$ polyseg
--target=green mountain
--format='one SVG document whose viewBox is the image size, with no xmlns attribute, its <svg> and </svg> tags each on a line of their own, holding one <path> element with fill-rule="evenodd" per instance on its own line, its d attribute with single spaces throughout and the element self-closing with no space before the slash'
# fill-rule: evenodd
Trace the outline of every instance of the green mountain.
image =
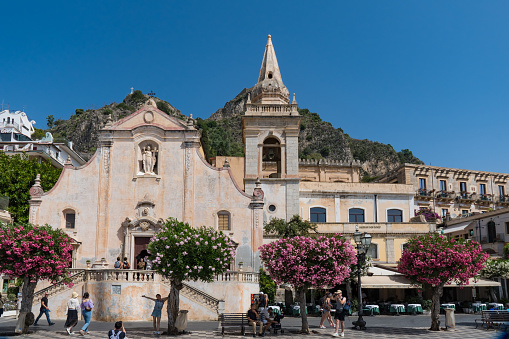
<svg viewBox="0 0 509 339">
<path fill-rule="evenodd" d="M 409 163 L 422 164 L 423 162 L 413 155 L 411 151 L 407 149 L 398 152 L 389 144 L 384 144 L 366 139 L 362 140 L 352 138 L 340 128 L 336 128 L 330 123 L 322 120 L 319 115 L 308 110 L 299 108 L 299 112 L 302 116 L 299 139 L 299 157 L 305 159 L 329 159 L 350 162 L 357 159 L 362 163 L 363 180 L 369 181 L 398 167 L 403 163 Z M 60 119 L 53 122 L 49 116 L 48 120 L 49 130 L 57 141 L 72 141 L 76 150 L 83 154 L 84 158 L 90 158 L 96 150 L 98 139 L 98 131 L 103 127 L 110 116 L 114 122 L 132 113 L 150 98 L 139 90 L 127 96 L 120 104 L 113 103 L 95 110 L 76 109 L 74 114 L 67 120 Z M 245 110 L 248 94 L 252 89 L 244 89 L 233 99 L 229 101 L 207 119 L 196 118 L 196 124 L 202 133 L 202 144 L 207 158 L 218 156 L 244 156 L 244 147 L 242 141 L 242 129 L 241 120 Z M 159 109 L 182 120 L 188 119 L 179 110 L 164 100 L 154 98 Z"/>
</svg>

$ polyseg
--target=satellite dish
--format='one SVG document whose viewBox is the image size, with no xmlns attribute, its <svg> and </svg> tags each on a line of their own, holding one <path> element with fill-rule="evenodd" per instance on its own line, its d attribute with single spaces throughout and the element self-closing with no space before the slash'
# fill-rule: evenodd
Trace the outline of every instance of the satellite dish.
<svg viewBox="0 0 509 339">
<path fill-rule="evenodd" d="M 452 215 L 451 213 L 451 218 L 456 218 L 457 216 L 454 212 Z"/>
</svg>

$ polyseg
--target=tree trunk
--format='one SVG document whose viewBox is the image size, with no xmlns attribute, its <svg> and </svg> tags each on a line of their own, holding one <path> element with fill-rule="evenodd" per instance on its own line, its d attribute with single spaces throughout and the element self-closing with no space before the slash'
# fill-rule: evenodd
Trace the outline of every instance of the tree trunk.
<svg viewBox="0 0 509 339">
<path fill-rule="evenodd" d="M 306 309 L 306 288 L 298 288 L 297 290 L 297 294 L 300 306 L 300 311 L 301 315 L 302 323 L 301 333 L 309 334 L 309 327 Z"/>
<path fill-rule="evenodd" d="M 29 326 L 33 324 L 34 320 L 34 316 L 32 312 L 31 313 L 35 287 L 36 287 L 38 281 L 31 281 L 31 278 L 25 277 L 23 280 L 21 308 L 16 326 L 15 333 L 21 334 L 22 333 L 28 333 Z"/>
<path fill-rule="evenodd" d="M 351 279 L 347 279 L 346 282 L 346 295 L 349 300 L 352 300 L 353 298 L 352 291 L 352 287 L 351 283 L 352 283 Z"/>
<path fill-rule="evenodd" d="M 444 284 L 439 284 L 441 285 L 432 287 L 432 294 L 431 317 L 431 326 L 430 330 L 435 331 L 439 331 L 440 329 L 440 297 L 442 297 Z"/>
<path fill-rule="evenodd" d="M 497 303 L 498 301 L 498 299 L 496 295 L 496 287 L 492 287 L 494 286 L 490 287 L 490 293 L 492 300 L 492 302 Z"/>
<path fill-rule="evenodd" d="M 170 292 L 168 298 L 167 310 L 168 316 L 168 335 L 177 335 L 178 331 L 175 324 L 179 310 L 179 292 L 183 287 L 182 282 L 177 280 L 171 280 L 171 285 Z"/>
</svg>

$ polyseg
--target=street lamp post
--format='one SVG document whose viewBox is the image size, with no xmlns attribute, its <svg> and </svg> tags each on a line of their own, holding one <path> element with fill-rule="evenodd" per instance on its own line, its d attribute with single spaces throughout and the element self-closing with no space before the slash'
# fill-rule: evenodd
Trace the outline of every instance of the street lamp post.
<svg viewBox="0 0 509 339">
<path fill-rule="evenodd" d="M 361 282 L 361 264 L 365 261 L 366 257 L 366 253 L 370 247 L 371 243 L 372 236 L 365 232 L 363 234 L 357 230 L 356 231 L 353 236 L 355 242 L 357 246 L 357 251 L 358 285 L 358 320 L 352 323 L 354 325 L 354 329 L 365 330 L 366 328 L 366 323 L 363 319 L 362 295 Z"/>
</svg>

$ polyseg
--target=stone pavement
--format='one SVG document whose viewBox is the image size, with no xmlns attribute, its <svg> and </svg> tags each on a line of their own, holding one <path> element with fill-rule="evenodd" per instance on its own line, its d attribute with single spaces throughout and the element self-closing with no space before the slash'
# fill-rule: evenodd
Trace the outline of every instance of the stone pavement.
<svg viewBox="0 0 509 339">
<path fill-rule="evenodd" d="M 498 333 L 492 330 L 488 331 L 475 328 L 474 320 L 480 316 L 457 314 L 456 319 L 456 331 L 429 332 L 430 316 L 414 316 L 410 315 L 398 316 L 386 316 L 366 317 L 367 325 L 367 331 L 357 331 L 351 329 L 351 322 L 356 320 L 356 317 L 349 317 L 346 321 L 345 338 L 382 339 L 388 338 L 417 339 L 439 338 L 446 339 L 496 338 Z M 302 335 L 296 334 L 300 328 L 300 318 L 286 317 L 282 323 L 286 333 L 277 335 L 267 333 L 266 338 L 332 338 L 332 328 L 318 329 L 319 318 L 310 317 L 309 322 L 312 333 L 308 335 Z M 30 339 L 44 339 L 69 337 L 63 327 L 64 320 L 57 320 L 55 325 L 50 328 L 42 318 L 39 326 L 31 327 L 32 333 L 20 337 Z M 221 334 L 217 327 L 218 322 L 190 322 L 187 327 L 191 333 L 180 338 L 221 338 Z M 152 334 L 152 324 L 148 322 L 127 322 L 125 326 L 129 339 L 138 339 L 164 337 Z M 92 322 L 90 329 L 90 334 L 84 337 L 91 339 L 105 339 L 108 330 L 113 327 L 111 323 L 97 322 Z M 0 318 L 0 339 L 9 337 L 1 335 L 14 331 L 15 319 L 11 318 Z M 225 333 L 225 338 L 247 338 L 252 337 L 250 329 L 247 330 L 246 336 L 241 336 L 239 330 L 231 329 Z M 72 337 L 78 338 L 82 336 L 78 334 Z M 445 317 L 441 316 L 442 325 Z M 79 325 L 84 323 L 80 320 Z"/>
</svg>

